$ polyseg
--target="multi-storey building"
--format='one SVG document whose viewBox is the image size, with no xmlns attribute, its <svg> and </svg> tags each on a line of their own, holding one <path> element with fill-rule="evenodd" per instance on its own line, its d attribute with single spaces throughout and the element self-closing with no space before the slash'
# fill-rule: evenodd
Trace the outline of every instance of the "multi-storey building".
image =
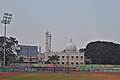
<svg viewBox="0 0 120 80">
<path fill-rule="evenodd" d="M 20 57 L 23 57 L 24 59 L 24 63 L 38 63 L 39 57 L 38 57 L 40 54 L 40 48 L 38 52 L 38 46 L 34 46 L 24 45 L 20 45 L 20 51 L 17 55 Z"/>
</svg>

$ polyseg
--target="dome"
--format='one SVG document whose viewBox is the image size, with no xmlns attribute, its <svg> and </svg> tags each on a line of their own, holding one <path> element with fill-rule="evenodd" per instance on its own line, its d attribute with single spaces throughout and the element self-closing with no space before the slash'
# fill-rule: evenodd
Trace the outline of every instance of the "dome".
<svg viewBox="0 0 120 80">
<path fill-rule="evenodd" d="M 71 39 L 70 42 L 66 44 L 65 51 L 66 52 L 76 52 L 76 46 L 72 41 Z"/>
</svg>

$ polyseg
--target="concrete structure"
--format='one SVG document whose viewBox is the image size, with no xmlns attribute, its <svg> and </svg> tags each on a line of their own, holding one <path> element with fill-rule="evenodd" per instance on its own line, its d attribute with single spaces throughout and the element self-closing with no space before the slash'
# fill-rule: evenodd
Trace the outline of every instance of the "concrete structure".
<svg viewBox="0 0 120 80">
<path fill-rule="evenodd" d="M 45 45 L 46 53 L 49 52 L 51 52 L 51 37 L 52 35 L 47 31 L 45 34 L 46 40 Z"/>
<path fill-rule="evenodd" d="M 41 53 L 41 47 L 39 47 L 39 52 L 38 50 L 38 46 L 34 46 L 24 45 L 20 45 L 20 51 L 17 55 L 19 56 L 17 57 L 24 57 L 24 63 L 38 63 L 40 59 L 40 57 L 39 57 Z"/>
<path fill-rule="evenodd" d="M 70 39 L 70 42 L 66 44 L 64 51 L 58 52 L 51 52 L 51 44 L 50 46 L 48 45 L 52 43 L 51 42 L 51 35 L 49 39 L 48 37 L 49 33 L 48 30 L 45 34 L 46 38 L 46 44 L 45 42 L 46 47 L 45 51 L 46 49 L 45 54 L 45 61 L 47 61 L 48 60 L 50 56 L 55 55 L 57 55 L 58 59 L 59 57 L 59 62 L 58 60 L 57 64 L 68 67 L 74 67 L 82 65 L 84 65 L 85 62 L 84 61 L 85 55 L 84 57 L 84 52 L 78 52 L 76 46 L 72 41 L 72 39 Z M 50 38 L 50 42 L 49 41 Z M 50 47 L 50 51 L 49 49 Z"/>
</svg>

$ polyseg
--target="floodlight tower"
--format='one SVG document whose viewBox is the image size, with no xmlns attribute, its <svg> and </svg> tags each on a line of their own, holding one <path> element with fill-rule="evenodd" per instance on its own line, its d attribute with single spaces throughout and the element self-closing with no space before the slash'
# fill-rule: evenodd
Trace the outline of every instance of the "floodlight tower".
<svg viewBox="0 0 120 80">
<path fill-rule="evenodd" d="M 4 30 L 4 44 L 3 42 L 4 49 L 3 53 L 4 53 L 3 61 L 3 65 L 5 68 L 5 63 L 6 51 L 6 25 L 9 24 L 10 24 L 12 18 L 12 14 L 6 13 L 4 13 L 3 18 L 1 22 L 2 23 L 5 25 Z"/>
</svg>

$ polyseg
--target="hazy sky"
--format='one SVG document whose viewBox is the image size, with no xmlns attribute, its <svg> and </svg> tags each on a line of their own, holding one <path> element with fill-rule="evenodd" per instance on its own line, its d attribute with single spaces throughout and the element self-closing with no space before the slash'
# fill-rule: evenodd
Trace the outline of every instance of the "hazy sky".
<svg viewBox="0 0 120 80">
<path fill-rule="evenodd" d="M 69 42 L 70 38 L 72 38 L 78 49 L 83 48 L 90 42 L 93 41 L 100 40 L 111 41 L 116 43 L 120 43 L 120 0 L 0 0 L 0 13 L 1 21 L 4 12 L 12 13 L 13 14 L 13 18 L 11 24 L 7 26 L 7 36 L 9 37 L 11 36 L 16 37 L 20 44 L 38 45 L 42 47 L 42 51 L 44 51 L 44 46 L 45 39 L 44 34 L 47 29 L 51 32 L 52 36 L 52 51 L 60 51 L 64 49 L 67 42 Z M 0 23 L 0 36 L 2 36 L 3 35 L 4 25 Z"/>
</svg>

